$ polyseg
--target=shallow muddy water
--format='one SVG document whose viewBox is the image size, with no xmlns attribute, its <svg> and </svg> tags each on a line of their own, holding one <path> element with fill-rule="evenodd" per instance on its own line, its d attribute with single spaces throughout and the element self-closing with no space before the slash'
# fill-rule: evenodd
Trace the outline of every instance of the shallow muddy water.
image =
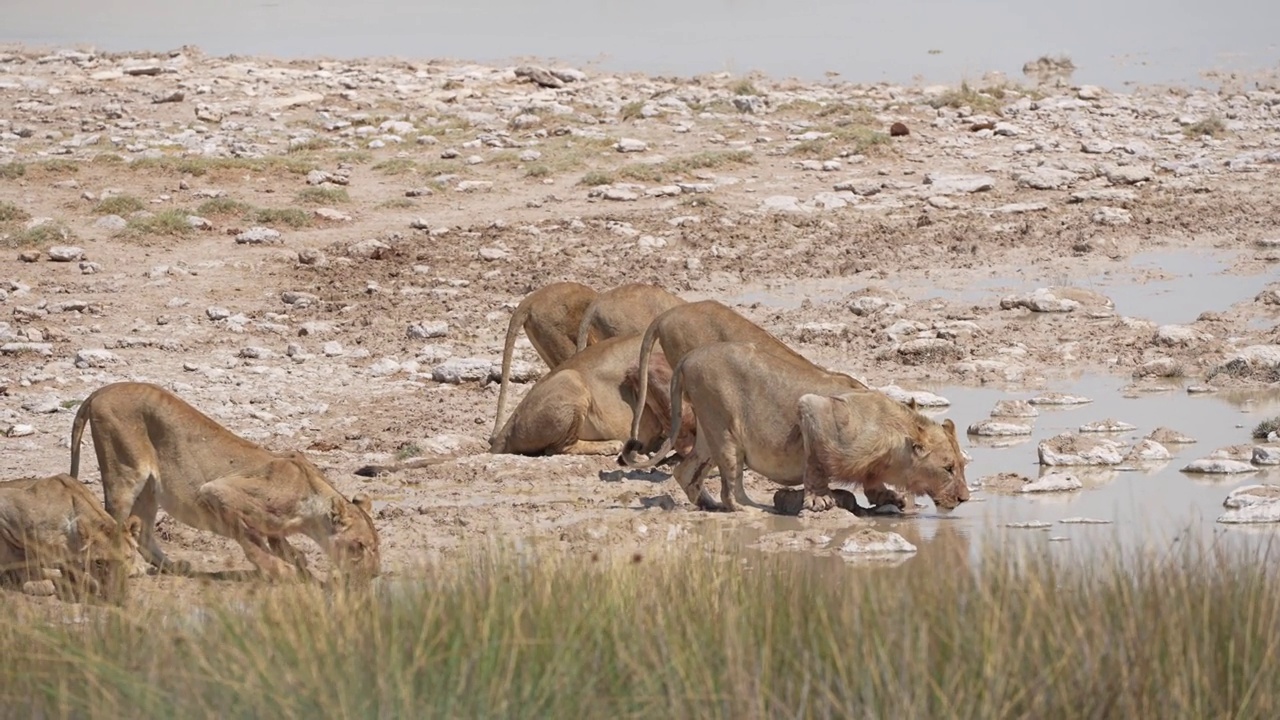
<svg viewBox="0 0 1280 720">
<path fill-rule="evenodd" d="M 327 0 L 227 0 L 217 3 L 179 3 L 139 0 L 87 4 L 74 0 L 8 3 L 0 33 L 0 42 L 91 44 L 108 51 L 169 49 L 193 43 L 208 52 L 285 56 L 397 56 L 422 59 L 444 57 L 489 62 L 530 55 L 579 64 L 597 62 L 609 70 L 688 75 L 719 71 L 764 73 L 815 80 L 832 70 L 855 82 L 956 82 L 995 70 L 1020 80 L 1022 63 L 1047 54 L 1070 54 L 1078 68 L 1072 80 L 1122 89 L 1126 82 L 1196 84 L 1207 69 L 1275 69 L 1280 56 L 1273 29 L 1280 23 L 1280 5 L 1252 0 L 1228 0 L 1214 4 L 1172 4 L 1143 0 L 1121 4 L 1090 0 L 1067 7 L 1054 4 L 919 0 L 891 3 L 854 3 L 826 0 L 798 4 L 776 0 L 722 0 L 688 3 L 671 0 L 637 3 L 549 0 L 527 3 L 494 0 L 466 3 L 424 3 L 402 0 L 360 4 Z"/>
<path fill-rule="evenodd" d="M 894 291 L 902 300 L 921 301 L 934 298 L 978 304 L 996 304 L 1007 295 L 1028 293 L 1040 287 L 1069 286 L 1091 290 L 1107 296 L 1113 301 L 1115 314 L 1146 319 L 1161 325 L 1193 322 L 1202 312 L 1225 310 L 1236 303 L 1250 299 L 1275 279 L 1274 273 L 1234 274 L 1227 272 L 1239 251 L 1161 250 L 1134 254 L 1103 274 L 1087 276 L 1064 272 L 1058 274 L 1037 272 L 1015 277 L 979 279 L 938 277 L 920 283 L 908 278 L 894 279 Z M 817 303 L 837 301 L 867 286 L 865 282 L 857 279 L 836 277 L 763 285 L 747 285 L 744 291 L 725 300 L 731 304 L 760 304 L 771 308 L 794 309 L 805 300 Z"/>
<path fill-rule="evenodd" d="M 1280 482 L 1280 468 L 1261 468 L 1255 473 L 1227 476 L 1193 475 L 1179 469 L 1223 446 L 1254 443 L 1249 432 L 1260 420 L 1280 414 L 1280 390 L 1192 395 L 1174 383 L 1165 391 L 1129 397 L 1122 379 L 1090 375 L 1047 389 L 1091 398 L 1094 402 L 1071 406 L 1038 406 L 1040 416 L 1015 420 L 1032 426 L 1033 434 L 1022 438 L 981 438 L 969 436 L 961 442 L 972 458 L 966 472 L 970 484 L 1000 472 L 1015 472 L 1034 480 L 1053 471 L 1075 474 L 1085 488 L 1069 492 L 1005 494 L 977 488 L 970 501 L 951 513 L 938 513 L 926 498 L 918 516 L 874 518 L 875 528 L 899 533 L 918 548 L 918 552 L 888 559 L 926 565 L 932 562 L 978 561 L 988 546 L 1039 548 L 1053 556 L 1086 561 L 1106 550 L 1166 552 L 1187 538 L 1241 548 L 1280 540 L 1280 525 L 1225 525 L 1214 522 L 1224 512 L 1222 501 L 1231 490 L 1247 484 Z M 1041 440 L 1108 417 L 1138 426 L 1134 431 L 1098 435 L 1132 444 L 1162 425 L 1198 440 L 1192 445 L 1167 445 L 1173 459 L 1131 471 L 1084 467 L 1040 467 L 1036 447 Z M 953 403 L 936 418 L 951 417 L 962 432 L 972 423 L 985 418 L 999 399 L 1030 399 L 1043 391 L 1015 393 L 973 388 L 928 387 Z M 772 516 L 737 528 L 705 526 L 704 532 L 719 532 L 724 539 L 750 546 L 768 533 L 806 530 L 804 519 Z M 826 547 L 837 548 L 859 527 L 828 533 L 833 539 Z M 838 555 L 818 559 L 836 565 L 859 557 L 841 559 Z M 1045 527 L 1011 527 L 1029 523 Z"/>
</svg>

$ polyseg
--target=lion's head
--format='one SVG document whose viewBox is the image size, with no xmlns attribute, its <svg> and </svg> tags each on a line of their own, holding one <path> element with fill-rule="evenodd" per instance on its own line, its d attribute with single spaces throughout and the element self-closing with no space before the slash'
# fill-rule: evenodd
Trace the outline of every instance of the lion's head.
<svg viewBox="0 0 1280 720">
<path fill-rule="evenodd" d="M 938 508 L 948 510 L 953 509 L 970 498 L 965 475 L 965 457 L 959 446 L 954 423 L 948 418 L 940 424 L 918 415 L 919 419 L 914 437 L 908 439 L 912 460 L 903 483 L 911 493 L 928 495 Z"/>
<path fill-rule="evenodd" d="M 77 518 L 75 527 L 79 542 L 78 568 L 86 577 L 86 586 L 91 593 L 110 603 L 124 605 L 128 596 L 128 578 L 135 573 L 134 568 L 139 557 L 139 540 L 141 529 L 141 520 L 136 516 L 131 516 L 122 525 L 104 514 L 100 517 L 88 517 L 83 515 Z"/>
<path fill-rule="evenodd" d="M 346 578 L 357 581 L 368 581 L 380 574 L 380 561 L 379 538 L 372 520 L 372 502 L 367 495 L 360 493 L 349 500 L 337 495 L 332 500 L 330 516 L 334 532 L 330 542 L 332 556 L 336 570 Z"/>
</svg>

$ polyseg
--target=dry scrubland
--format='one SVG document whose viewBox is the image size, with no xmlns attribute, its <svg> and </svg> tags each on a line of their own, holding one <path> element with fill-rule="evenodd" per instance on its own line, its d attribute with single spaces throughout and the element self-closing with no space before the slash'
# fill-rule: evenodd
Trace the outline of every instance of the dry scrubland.
<svg viewBox="0 0 1280 720">
<path fill-rule="evenodd" d="M 1270 558 L 1177 555 L 1058 568 L 990 556 L 977 576 L 965 560 L 853 570 L 796 552 L 760 554 L 715 539 L 762 528 L 763 519 L 692 512 L 662 473 L 622 475 L 610 458 L 518 458 L 483 454 L 497 393 L 492 378 L 511 308 L 535 286 L 570 278 L 602 289 L 630 281 L 657 282 L 687 298 L 721 298 L 813 360 L 881 385 L 917 390 L 957 384 L 1040 390 L 1083 370 L 1130 376 L 1138 392 L 1174 377 L 1199 386 L 1261 388 L 1280 378 L 1279 284 L 1266 281 L 1280 255 L 1276 174 L 1280 164 L 1280 93 L 1266 81 L 1211 90 L 1145 89 L 1121 96 L 1088 86 L 985 81 L 947 89 L 715 76 L 671 78 L 399 60 L 301 61 L 208 57 L 191 48 L 156 56 L 0 49 L 0 432 L 0 471 L 6 478 L 65 471 L 73 407 L 96 386 L 124 378 L 162 383 L 234 431 L 274 449 L 305 449 L 341 491 L 373 494 L 386 574 L 374 594 L 353 596 L 247 581 L 239 547 L 160 517 L 161 542 L 202 576 L 136 578 L 128 614 L 6 592 L 0 696 L 11 716 L 465 716 L 1274 717 L 1278 589 Z M 1146 251 L 1216 250 L 1247 292 L 1237 297 L 1152 297 L 1146 306 L 1119 308 L 1096 283 Z M 373 481 L 352 475 L 363 464 L 434 453 L 460 453 L 460 460 Z M 522 341 L 515 401 L 544 368 Z M 832 535 L 870 522 L 831 512 L 806 526 Z M 1169 302 L 1191 307 L 1177 326 L 1144 317 Z M 748 492 L 763 501 L 772 486 L 749 475 Z M 1141 270 L 1130 285 L 1170 278 L 1163 270 Z M 81 475 L 100 494 L 95 461 Z M 312 567 L 326 568 L 324 556 L 306 544 Z"/>
</svg>

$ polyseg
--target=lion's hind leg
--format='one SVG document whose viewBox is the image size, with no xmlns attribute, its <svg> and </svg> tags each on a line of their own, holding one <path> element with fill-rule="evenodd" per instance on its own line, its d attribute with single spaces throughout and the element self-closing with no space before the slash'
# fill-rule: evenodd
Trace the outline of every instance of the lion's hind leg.
<svg viewBox="0 0 1280 720">
<path fill-rule="evenodd" d="M 576 372 L 561 372 L 527 394 L 512 414 L 492 452 L 525 455 L 547 455 L 562 454 L 579 444 L 579 434 L 591 401 L 589 390 Z M 599 454 L 578 452 L 574 454 Z"/>
</svg>

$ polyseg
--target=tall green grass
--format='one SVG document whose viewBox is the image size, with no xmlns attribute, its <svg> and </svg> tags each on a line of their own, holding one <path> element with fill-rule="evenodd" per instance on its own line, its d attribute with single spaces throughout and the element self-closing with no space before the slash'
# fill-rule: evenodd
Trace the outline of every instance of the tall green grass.
<svg viewBox="0 0 1280 720">
<path fill-rule="evenodd" d="M 213 607 L 195 619 L 189 603 L 149 610 L 131 618 L 114 610 L 80 625 L 38 623 L 10 609 L 0 631 L 3 672 L 0 699 L 8 717 L 355 718 L 1272 718 L 1280 716 L 1280 586 L 1270 556 L 1185 550 L 1166 558 L 1111 558 L 1083 566 L 988 557 L 979 573 L 954 563 L 867 571 L 802 561 L 803 555 L 725 556 L 700 547 L 640 560 L 533 559 L 498 553 L 480 554 L 370 593 L 328 593 L 308 586 L 270 589 L 247 605 Z"/>
</svg>

